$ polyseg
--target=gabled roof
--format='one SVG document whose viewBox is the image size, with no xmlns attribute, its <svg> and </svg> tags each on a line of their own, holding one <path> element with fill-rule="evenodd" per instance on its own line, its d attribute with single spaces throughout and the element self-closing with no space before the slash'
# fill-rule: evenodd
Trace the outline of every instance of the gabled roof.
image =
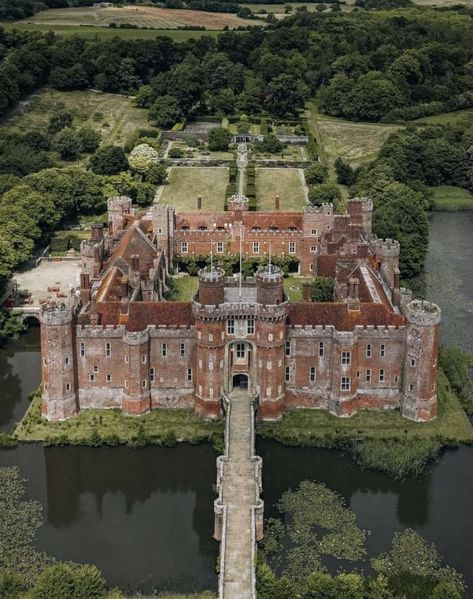
<svg viewBox="0 0 473 599">
<path fill-rule="evenodd" d="M 113 266 L 103 273 L 96 296 L 96 302 L 111 301 L 118 301 L 121 299 L 122 279 L 126 276 L 122 269 L 117 266 Z"/>
<path fill-rule="evenodd" d="M 159 252 L 142 230 L 138 221 L 134 221 L 129 225 L 108 262 L 107 267 L 116 266 L 122 269 L 127 274 L 131 266 L 131 256 L 137 254 L 140 258 L 140 273 L 145 276 L 148 276 L 149 269 L 153 267 L 153 263 Z"/>
</svg>

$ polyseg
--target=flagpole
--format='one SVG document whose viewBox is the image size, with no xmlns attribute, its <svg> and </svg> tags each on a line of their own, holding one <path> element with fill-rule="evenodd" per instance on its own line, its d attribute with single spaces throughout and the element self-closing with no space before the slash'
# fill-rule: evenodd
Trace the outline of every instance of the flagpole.
<svg viewBox="0 0 473 599">
<path fill-rule="evenodd" d="M 242 292 L 242 244 L 243 230 L 242 223 L 240 223 L 240 251 L 239 249 L 240 254 L 239 267 L 240 271 L 239 276 L 239 299 L 241 302 Z"/>
</svg>

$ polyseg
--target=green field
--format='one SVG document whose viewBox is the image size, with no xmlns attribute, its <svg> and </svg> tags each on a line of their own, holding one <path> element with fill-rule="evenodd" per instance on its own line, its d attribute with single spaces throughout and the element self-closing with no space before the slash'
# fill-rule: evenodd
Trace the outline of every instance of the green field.
<svg viewBox="0 0 473 599">
<path fill-rule="evenodd" d="M 44 89 L 32 97 L 25 106 L 11 118 L 4 122 L 0 127 L 23 133 L 35 130 L 44 132 L 47 128 L 50 116 L 60 110 L 68 110 L 73 114 L 75 127 L 87 125 L 101 132 L 103 143 L 123 145 L 131 134 L 137 129 L 142 128 L 158 130 L 148 123 L 146 110 L 134 106 L 132 98 L 115 94 L 109 94 L 90 90 L 80 91 L 63 92 L 50 89 Z"/>
<path fill-rule="evenodd" d="M 436 125 L 455 124 L 473 124 L 473 109 L 467 110 L 443 113 L 435 115 L 424 117 L 417 119 L 413 122 L 417 124 L 432 124 Z"/>
<path fill-rule="evenodd" d="M 275 209 L 275 198 L 278 194 L 280 198 L 280 210 L 285 211 L 302 211 L 307 204 L 299 169 L 285 168 L 256 168 L 256 193 L 257 209 L 261 211 L 271 211 Z"/>
<path fill-rule="evenodd" d="M 377 155 L 385 140 L 400 127 L 399 126 L 368 123 L 355 123 L 323 115 L 318 112 L 315 104 L 308 104 L 308 110 L 309 123 L 318 143 L 321 160 L 329 167 L 331 178 L 335 181 L 334 164 L 337 157 L 341 157 L 353 167 L 361 166 L 373 160 Z"/>
<path fill-rule="evenodd" d="M 144 39 L 147 40 L 165 36 L 170 38 L 177 43 L 182 42 L 192 39 L 196 39 L 206 36 L 217 36 L 221 31 L 189 30 L 163 29 L 131 29 L 99 27 L 30 24 L 25 22 L 17 22 L 0 22 L 0 26 L 9 31 L 17 30 L 20 31 L 36 31 L 45 33 L 51 31 L 62 36 L 78 36 L 82 38 L 92 38 L 109 39 L 117 37 L 126 40 Z"/>
<path fill-rule="evenodd" d="M 469 191 L 463 188 L 445 185 L 431 188 L 434 193 L 434 210 L 439 211 L 469 211 L 473 210 L 473 194 Z"/>
<path fill-rule="evenodd" d="M 176 289 L 176 294 L 173 301 L 182 301 L 187 302 L 192 300 L 198 289 L 198 277 L 194 276 L 184 275 L 180 275 L 173 278 Z"/>
<path fill-rule="evenodd" d="M 162 204 L 173 206 L 179 211 L 197 211 L 197 197 L 202 196 L 202 212 L 224 211 L 225 195 L 228 179 L 228 168 L 224 167 L 177 167 L 173 166 L 168 177 L 168 183 L 165 187 L 160 200 Z"/>
<path fill-rule="evenodd" d="M 261 24 L 261 22 L 243 19 L 232 13 L 223 13 L 177 9 L 170 9 L 151 6 L 134 5 L 119 7 L 96 7 L 92 6 L 73 8 L 62 8 L 45 10 L 23 20 L 19 23 L 52 26 L 75 26 L 108 27 L 113 24 L 117 27 L 130 24 L 139 28 L 156 29 L 176 29 L 183 26 L 188 27 L 204 27 L 211 30 L 221 30 L 225 27 L 232 29 L 243 25 L 254 24 Z"/>
<path fill-rule="evenodd" d="M 301 302 L 303 298 L 303 282 L 309 282 L 313 279 L 301 277 L 290 276 L 283 279 L 283 284 L 285 293 L 288 297 L 289 301 L 294 302 Z"/>
</svg>

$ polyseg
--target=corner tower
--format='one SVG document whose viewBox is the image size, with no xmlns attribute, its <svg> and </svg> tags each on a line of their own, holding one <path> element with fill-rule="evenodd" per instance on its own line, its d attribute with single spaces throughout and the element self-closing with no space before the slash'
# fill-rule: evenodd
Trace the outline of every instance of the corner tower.
<svg viewBox="0 0 473 599">
<path fill-rule="evenodd" d="M 402 415 L 408 419 L 421 422 L 431 420 L 437 416 L 437 368 L 441 314 L 440 308 L 435 304 L 420 300 L 413 300 L 403 306 L 403 310 L 407 320 L 407 326 L 403 381 L 403 392 Z"/>
<path fill-rule="evenodd" d="M 72 310 L 63 303 L 49 305 L 42 308 L 39 317 L 41 328 L 42 384 L 42 415 L 49 421 L 62 421 L 76 415 L 78 411 L 75 384 L 75 376 L 74 372 L 75 356 L 72 325 Z"/>
</svg>

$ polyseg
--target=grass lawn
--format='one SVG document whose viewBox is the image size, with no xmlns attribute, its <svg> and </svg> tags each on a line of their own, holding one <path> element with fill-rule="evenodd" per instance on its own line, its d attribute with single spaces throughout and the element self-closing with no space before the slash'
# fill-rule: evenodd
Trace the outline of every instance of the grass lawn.
<svg viewBox="0 0 473 599">
<path fill-rule="evenodd" d="M 252 159 L 276 160 L 295 161 L 302 161 L 309 160 L 308 154 L 305 146 L 290 145 L 283 148 L 282 152 L 275 154 L 261 153 L 256 150 L 252 150 Z"/>
<path fill-rule="evenodd" d="M 275 198 L 279 193 L 280 199 L 280 209 L 283 211 L 302 211 L 307 204 L 299 169 L 285 168 L 256 168 L 256 193 L 257 209 L 261 211 L 270 211 L 274 210 L 275 204 Z"/>
<path fill-rule="evenodd" d="M 473 194 L 468 190 L 459 187 L 443 185 L 443 186 L 433 187 L 434 196 L 433 200 L 434 204 L 434 209 L 437 211 L 468 211 L 473 210 Z"/>
<path fill-rule="evenodd" d="M 328 435 L 339 439 L 355 440 L 372 439 L 410 439 L 414 438 L 431 439 L 438 437 L 445 441 L 455 441 L 465 443 L 473 443 L 473 427 L 456 397 L 449 389 L 448 381 L 441 370 L 438 381 L 439 413 L 437 418 L 427 423 L 416 423 L 403 418 L 398 411 L 361 411 L 350 418 L 339 418 L 323 410 L 297 410 L 286 413 L 281 420 L 273 423 L 258 422 L 257 430 L 263 437 L 274 438 L 283 442 L 314 446 L 325 443 Z"/>
<path fill-rule="evenodd" d="M 193 297 L 196 293 L 198 289 L 198 276 L 181 275 L 183 276 L 177 276 L 173 279 L 175 283 L 176 290 L 176 294 L 175 301 L 192 301 Z"/>
<path fill-rule="evenodd" d="M 203 159 L 203 160 L 207 159 L 230 160 L 234 159 L 234 153 L 231 151 L 212 151 L 208 150 L 207 145 L 200 147 L 189 147 L 185 141 L 178 140 L 170 142 L 169 149 L 179 148 L 184 152 L 184 158 Z"/>
<path fill-rule="evenodd" d="M 337 157 L 341 157 L 353 167 L 357 167 L 367 163 L 375 158 L 384 142 L 389 136 L 399 128 L 398 126 L 367 123 L 355 123 L 319 114 L 314 104 L 309 104 L 309 119 L 312 129 L 316 131 L 316 138 L 321 149 L 320 153 L 321 159 L 329 168 L 332 180 L 335 181 L 334 163 Z"/>
<path fill-rule="evenodd" d="M 180 211 L 197 211 L 197 196 L 202 196 L 202 211 L 224 211 L 225 195 L 229 175 L 227 167 L 177 167 L 173 166 L 168 177 L 168 183 L 165 187 L 160 200 L 162 204 L 173 206 Z"/>
<path fill-rule="evenodd" d="M 428 116 L 417 119 L 413 122 L 417 124 L 437 124 L 441 125 L 448 124 L 460 124 L 458 123 L 473 124 L 473 108 L 468 110 L 456 111 L 443 113 L 436 115 Z"/>
<path fill-rule="evenodd" d="M 62 36 L 77 36 L 83 38 L 96 38 L 103 39 L 120 38 L 126 40 L 144 39 L 146 40 L 164 36 L 169 37 L 176 42 L 182 42 L 192 39 L 198 39 L 204 36 L 210 36 L 214 37 L 220 33 L 220 31 L 161 29 L 130 29 L 84 26 L 43 25 L 37 24 L 32 24 L 21 21 L 6 21 L 0 23 L 1 27 L 8 31 L 18 30 L 19 31 L 36 31 L 45 33 L 51 31 Z"/>
<path fill-rule="evenodd" d="M 283 284 L 284 290 L 286 294 L 291 302 L 301 302 L 303 295 L 303 283 L 311 281 L 311 279 L 309 278 L 289 276 L 283 279 Z"/>
<path fill-rule="evenodd" d="M 108 27 L 113 23 L 117 25 L 124 24 L 132 24 L 142 28 L 165 29 L 176 29 L 181 26 L 192 26 L 205 27 L 212 30 L 221 30 L 226 26 L 231 29 L 239 26 L 251 24 L 261 24 L 261 22 L 241 18 L 234 14 L 188 10 L 180 10 L 146 6 L 133 5 L 132 6 L 96 8 L 92 6 L 73 8 L 62 8 L 45 10 L 23 20 L 19 23 L 29 23 L 52 26 L 83 26 Z"/>
<path fill-rule="evenodd" d="M 66 443 L 79 444 L 91 438 L 92 434 L 98 435 L 100 439 L 126 443 L 135 439 L 140 428 L 146 439 L 154 443 L 167 442 L 174 440 L 181 441 L 198 442 L 220 436 L 223 430 L 223 423 L 205 421 L 194 415 L 192 411 L 183 409 L 155 410 L 139 418 L 127 416 L 117 409 L 111 410 L 83 410 L 75 417 L 64 422 L 51 423 L 41 418 L 40 409 L 41 400 L 39 394 L 36 393 L 25 416 L 15 430 L 14 435 L 19 441 L 47 441 L 54 442 L 63 439 Z"/>
<path fill-rule="evenodd" d="M 11 118 L 3 123 L 0 127 L 25 133 L 33 130 L 42 131 L 46 129 L 51 115 L 62 109 L 68 110 L 73 114 L 75 126 L 81 126 L 88 125 L 101 132 L 103 144 L 124 144 L 129 136 L 138 128 L 157 129 L 149 124 L 147 118 L 147 110 L 135 107 L 132 98 L 120 95 L 97 92 L 90 90 L 63 92 L 50 89 L 44 89 L 38 93 L 34 95 L 26 105 Z"/>
</svg>

